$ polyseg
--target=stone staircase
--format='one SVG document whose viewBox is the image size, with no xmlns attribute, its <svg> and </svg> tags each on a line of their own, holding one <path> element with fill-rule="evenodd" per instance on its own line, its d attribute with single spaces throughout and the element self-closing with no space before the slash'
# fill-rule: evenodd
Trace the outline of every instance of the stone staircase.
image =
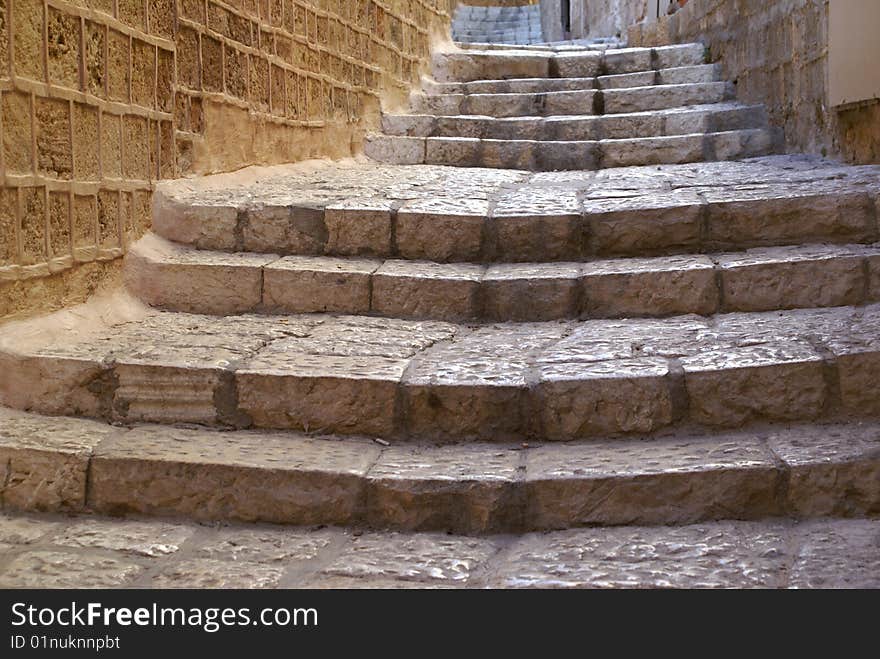
<svg viewBox="0 0 880 659">
<path fill-rule="evenodd" d="M 153 231 L 132 247 L 125 263 L 126 291 L 42 318 L 7 323 L 0 334 L 0 456 L 6 471 L 0 492 L 4 508 L 154 515 L 479 533 L 561 529 L 586 525 L 679 524 L 718 519 L 879 515 L 880 507 L 880 166 L 845 166 L 818 158 L 780 155 L 731 160 L 764 152 L 770 140 L 762 109 L 738 106 L 695 46 L 661 49 L 539 54 L 499 51 L 446 54 L 437 58 L 438 81 L 419 102 L 437 114 L 385 116 L 386 136 L 372 139 L 368 153 L 419 151 L 412 164 L 359 160 L 304 163 L 161 183 L 155 192 Z M 592 115 L 508 116 L 532 108 L 575 109 L 583 105 L 606 110 Z M 448 166 L 459 146 L 476 143 L 475 156 Z M 463 109 L 497 109 L 494 115 L 456 115 Z M 568 163 L 574 171 L 539 171 Z M 592 139 L 569 140 L 583 128 Z M 476 137 L 458 137 L 466 124 Z"/>
<path fill-rule="evenodd" d="M 455 41 L 465 43 L 531 44 L 543 42 L 540 8 L 539 4 L 507 7 L 487 6 L 473 6 L 461 4 L 456 8 L 452 24 L 452 36 Z"/>
<path fill-rule="evenodd" d="M 434 56 L 433 79 L 424 81 L 423 90 L 412 95 L 409 113 L 383 115 L 381 133 L 368 136 L 365 153 L 378 161 L 395 164 L 422 164 L 523 169 L 536 171 L 587 170 L 636 165 L 675 164 L 758 156 L 773 152 L 774 140 L 764 107 L 736 102 L 733 84 L 720 80 L 720 67 L 705 63 L 705 49 L 700 43 L 654 48 L 604 48 L 578 47 L 508 50 L 463 50 Z"/>
</svg>

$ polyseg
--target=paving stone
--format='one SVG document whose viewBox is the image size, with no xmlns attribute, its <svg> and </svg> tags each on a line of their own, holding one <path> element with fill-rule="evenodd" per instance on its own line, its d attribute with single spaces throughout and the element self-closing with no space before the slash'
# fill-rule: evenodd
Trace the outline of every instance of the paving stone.
<svg viewBox="0 0 880 659">
<path fill-rule="evenodd" d="M 150 588 L 221 589 L 237 588 L 244 589 L 259 589 L 277 587 L 284 570 L 278 566 L 259 563 L 219 561 L 210 559 L 194 559 L 178 563 L 154 575 L 150 582 Z"/>
<path fill-rule="evenodd" d="M 527 536 L 515 544 L 500 561 L 489 581 L 490 586 L 512 588 L 608 588 L 612 587 L 707 588 L 763 588 L 780 586 L 786 558 L 786 536 L 784 529 L 755 523 L 714 523 L 682 527 L 594 529 Z"/>
<path fill-rule="evenodd" d="M 397 534 L 374 534 L 370 533 L 354 539 L 348 548 L 332 563 L 322 570 L 322 574 L 373 579 L 377 578 L 434 583 L 466 583 L 474 571 L 497 551 L 496 546 L 491 540 L 428 535 L 408 536 Z"/>
<path fill-rule="evenodd" d="M 273 564 L 288 566 L 293 563 L 313 561 L 330 547 L 338 533 L 331 531 L 314 531 L 295 528 L 291 529 L 249 528 L 236 527 L 221 530 L 203 542 L 195 553 L 199 557 L 228 561 Z"/>
<path fill-rule="evenodd" d="M 757 439 L 746 434 L 710 438 L 660 438 L 623 444 L 619 441 L 544 446 L 526 454 L 526 529 L 565 528 L 575 525 L 603 525 L 669 523 L 685 523 L 722 517 L 757 518 L 781 514 L 781 506 L 776 493 L 780 483 L 777 467 L 769 452 Z"/>
<path fill-rule="evenodd" d="M 371 275 L 380 268 L 381 262 L 375 260 L 325 257 L 291 256 L 267 264 L 263 270 L 263 304 L 270 310 L 289 313 L 337 312 L 350 313 L 369 313 L 371 296 Z"/>
<path fill-rule="evenodd" d="M 7 547 L 11 548 L 12 544 L 19 545 L 26 545 L 36 541 L 57 529 L 59 525 L 46 519 L 16 515 L 0 515 L 0 541 Z"/>
<path fill-rule="evenodd" d="M 819 521 L 803 525 L 797 528 L 795 535 L 798 544 L 794 561 L 790 570 L 789 587 L 798 588 L 858 588 L 862 589 L 880 588 L 880 524 L 875 520 L 829 521 Z"/>
<path fill-rule="evenodd" d="M 98 548 L 154 558 L 175 553 L 180 550 L 181 545 L 192 536 L 192 529 L 183 526 L 162 523 L 116 520 L 96 520 L 84 519 L 75 523 L 54 538 L 53 543 L 61 546 L 83 548 Z"/>
<path fill-rule="evenodd" d="M 144 570 L 141 566 L 127 559 L 108 556 L 88 555 L 56 551 L 32 551 L 21 554 L 12 560 L 0 573 L 0 588 L 108 588 L 128 585 Z"/>
</svg>

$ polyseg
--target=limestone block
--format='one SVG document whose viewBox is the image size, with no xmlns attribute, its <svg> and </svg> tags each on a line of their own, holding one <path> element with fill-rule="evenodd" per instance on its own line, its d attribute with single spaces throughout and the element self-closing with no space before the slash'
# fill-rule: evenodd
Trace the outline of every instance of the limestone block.
<svg viewBox="0 0 880 659">
<path fill-rule="evenodd" d="M 467 264 L 440 264 L 422 261 L 391 260 L 386 262 L 373 274 L 372 293 L 372 310 L 382 315 L 407 318 L 425 318 L 445 320 L 458 320 L 471 319 L 477 316 L 477 292 L 485 270 L 483 266 Z"/>
<path fill-rule="evenodd" d="M 682 358 L 689 401 L 690 416 L 693 421 L 710 425 L 735 426 L 757 419 L 776 421 L 814 419 L 821 415 L 827 393 L 823 373 L 822 358 L 808 345 L 793 343 L 709 350 L 692 357 Z"/>
<path fill-rule="evenodd" d="M 476 261 L 480 253 L 483 229 L 488 211 L 488 202 L 477 199 L 438 199 L 419 200 L 407 203 L 398 211 L 396 237 L 399 255 L 407 259 L 423 259 L 437 262 L 456 261 Z"/>
<path fill-rule="evenodd" d="M 420 137 L 404 137 L 374 134 L 366 137 L 364 144 L 364 152 L 366 156 L 378 162 L 393 164 L 419 164 L 425 162 L 425 139 Z"/>
<path fill-rule="evenodd" d="M 597 435 L 635 432 L 646 433 L 669 425 L 673 420 L 673 404 L 666 360 L 635 359 L 589 363 L 546 363 L 541 368 L 537 392 L 540 397 L 540 411 L 544 435 L 551 440 L 568 440 Z"/>
<path fill-rule="evenodd" d="M 780 477 L 772 457 L 756 438 L 745 436 L 724 437 L 707 439 L 663 438 L 627 443 L 619 441 L 545 446 L 528 452 L 526 458 L 526 528 L 537 529 L 569 528 L 574 525 L 600 525 L 686 523 L 730 515 L 743 518 L 759 518 L 782 513 L 775 491 Z"/>
<path fill-rule="evenodd" d="M 822 246 L 759 248 L 739 254 L 722 255 L 717 258 L 720 269 L 725 309 L 732 311 L 757 311 L 803 307 L 842 306 L 856 304 L 862 300 L 864 289 L 863 257 L 857 250 Z"/>
<path fill-rule="evenodd" d="M 299 257 L 293 256 L 274 261 L 265 267 L 263 273 L 263 304 L 267 309 L 290 313 L 317 313 L 321 312 L 366 313 L 370 310 L 370 277 L 380 266 L 382 262 L 364 259 L 321 257 Z"/>
<path fill-rule="evenodd" d="M 580 264 L 498 264 L 490 266 L 482 282 L 481 292 L 485 314 L 488 319 L 499 321 L 542 321 L 573 317 L 576 313 L 578 280 L 581 270 Z"/>
<path fill-rule="evenodd" d="M 582 283 L 586 315 L 596 317 L 635 316 L 659 316 L 692 313 L 708 315 L 717 310 L 719 298 L 715 280 L 714 264 L 708 257 L 672 256 L 649 259 L 632 259 L 609 261 L 594 261 L 584 265 Z"/>
</svg>

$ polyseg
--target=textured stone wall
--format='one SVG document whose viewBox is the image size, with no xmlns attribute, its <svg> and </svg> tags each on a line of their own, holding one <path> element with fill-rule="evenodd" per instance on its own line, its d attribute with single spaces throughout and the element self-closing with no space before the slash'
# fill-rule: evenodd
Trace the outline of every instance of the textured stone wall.
<svg viewBox="0 0 880 659">
<path fill-rule="evenodd" d="M 690 0 L 681 10 L 658 21 L 635 25 L 629 29 L 630 45 L 654 45 L 702 40 L 709 48 L 711 59 L 722 62 L 725 78 L 737 81 L 737 97 L 744 101 L 766 103 L 774 124 L 784 128 L 787 148 L 791 151 L 825 154 L 853 162 L 866 163 L 880 162 L 880 103 L 875 102 L 841 111 L 828 107 L 828 0 L 779 0 L 772 2 L 753 0 Z"/>
<path fill-rule="evenodd" d="M 608 37 L 619 35 L 625 35 L 629 26 L 642 20 L 647 16 L 649 0 L 570 0 L 570 21 L 572 38 L 585 38 Z M 546 37 L 550 40 L 559 40 L 563 38 L 562 21 L 562 7 L 561 0 L 541 0 L 542 26 Z"/>
<path fill-rule="evenodd" d="M 82 299 L 118 268 L 117 258 L 150 224 L 151 189 L 155 180 L 321 156 L 341 157 L 359 152 L 363 133 L 377 122 L 380 99 L 390 104 L 404 100 L 426 64 L 432 43 L 445 37 L 454 0 L 0 0 L 0 291 L 0 317 L 35 310 L 45 310 Z"/>
</svg>

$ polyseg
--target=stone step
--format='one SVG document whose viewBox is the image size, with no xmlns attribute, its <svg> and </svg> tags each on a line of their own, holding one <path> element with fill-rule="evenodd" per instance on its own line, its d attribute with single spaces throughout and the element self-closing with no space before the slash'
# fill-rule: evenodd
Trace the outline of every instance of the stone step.
<svg viewBox="0 0 880 659">
<path fill-rule="evenodd" d="M 529 93 L 471 94 L 437 94 L 431 95 L 416 93 L 411 96 L 411 107 L 414 113 L 436 115 L 478 115 L 496 117 L 568 115 L 617 114 L 676 108 L 687 106 L 718 103 L 734 98 L 733 86 L 726 82 L 709 82 L 668 85 L 657 85 L 625 89 L 593 90 L 588 89 Z"/>
<path fill-rule="evenodd" d="M 615 76 L 600 76 L 596 78 L 551 78 L 496 80 L 484 80 L 461 83 L 438 83 L 429 79 L 423 80 L 423 89 L 428 95 L 449 94 L 496 94 L 607 89 L 615 89 L 656 85 L 666 85 L 716 82 L 720 80 L 720 67 L 716 64 L 706 64 Z"/>
<path fill-rule="evenodd" d="M 880 416 L 880 305 L 653 319 L 565 321 L 477 326 L 356 316 L 303 315 L 218 317 L 155 311 L 119 295 L 33 320 L 7 323 L 0 341 L 0 404 L 20 410 L 100 418 L 116 422 L 194 423 L 235 428 L 270 428 L 343 435 L 359 435 L 404 441 L 557 441 L 655 433 L 688 426 L 741 428 L 759 422 L 803 422 Z"/>
<path fill-rule="evenodd" d="M 491 79 L 566 77 L 591 77 L 649 71 L 705 64 L 705 47 L 701 44 L 685 44 L 652 48 L 634 48 L 593 50 L 584 50 L 572 52 L 558 52 L 534 50 L 491 50 L 481 51 L 469 49 L 458 52 L 436 53 L 433 58 L 433 75 L 438 82 L 464 82 Z"/>
<path fill-rule="evenodd" d="M 187 180 L 160 182 L 154 194 L 153 231 L 167 239 L 202 249 L 292 255 L 398 258 L 444 262 L 530 262 L 583 261 L 599 257 L 693 254 L 812 243 L 872 243 L 880 241 L 876 218 L 880 195 L 880 166 L 846 167 L 812 157 L 774 156 L 742 162 L 720 162 L 550 174 L 505 170 L 423 166 L 395 166 L 364 163 L 325 163 L 264 168 Z"/>
<path fill-rule="evenodd" d="M 171 243 L 149 234 L 131 248 L 125 263 L 125 279 L 130 292 L 151 305 L 169 310 L 203 314 L 276 313 L 319 313 L 374 314 L 387 317 L 436 320 L 540 321 L 570 318 L 642 317 L 854 305 L 880 300 L 880 247 L 814 245 L 755 249 L 748 252 L 690 256 L 600 260 L 583 263 L 445 264 L 428 261 L 241 254 L 196 250 Z"/>
<path fill-rule="evenodd" d="M 682 524 L 725 518 L 860 516 L 880 514 L 880 426 L 874 423 L 795 426 L 705 436 L 685 435 L 653 439 L 539 445 L 383 446 L 366 439 L 303 436 L 299 434 L 176 428 L 155 426 L 115 427 L 81 419 L 44 417 L 0 408 L 0 445 L 6 477 L 0 483 L 6 509 L 174 516 L 207 521 L 240 521 L 308 525 L 337 525 L 469 533 L 534 531 L 598 525 L 645 524 Z"/>
<path fill-rule="evenodd" d="M 500 118 L 475 115 L 437 116 L 426 114 L 385 114 L 382 118 L 381 130 L 383 134 L 391 136 L 426 137 L 463 137 L 487 139 L 554 141 L 592 141 L 606 139 L 625 139 L 733 131 L 768 127 L 768 118 L 764 106 L 733 103 L 717 103 L 664 110 L 592 116 L 565 115 L 546 117 L 508 117 Z"/>
<path fill-rule="evenodd" d="M 367 135 L 364 154 L 379 162 L 402 165 L 420 164 L 513 169 L 539 172 L 593 170 L 618 167 L 693 163 L 712 160 L 732 160 L 755 157 L 771 153 L 775 150 L 773 133 L 765 129 L 750 129 L 718 132 L 624 139 L 581 140 L 573 141 L 499 140 L 459 137 L 398 137 L 379 134 Z"/>
<path fill-rule="evenodd" d="M 584 39 L 549 42 L 521 46 L 505 44 L 479 43 L 457 43 L 456 45 L 460 50 L 469 51 L 487 51 L 498 50 L 502 51 L 519 50 L 527 52 L 566 53 L 591 51 L 612 49 L 617 50 L 625 47 L 624 43 L 615 38 L 606 39 Z"/>
</svg>

